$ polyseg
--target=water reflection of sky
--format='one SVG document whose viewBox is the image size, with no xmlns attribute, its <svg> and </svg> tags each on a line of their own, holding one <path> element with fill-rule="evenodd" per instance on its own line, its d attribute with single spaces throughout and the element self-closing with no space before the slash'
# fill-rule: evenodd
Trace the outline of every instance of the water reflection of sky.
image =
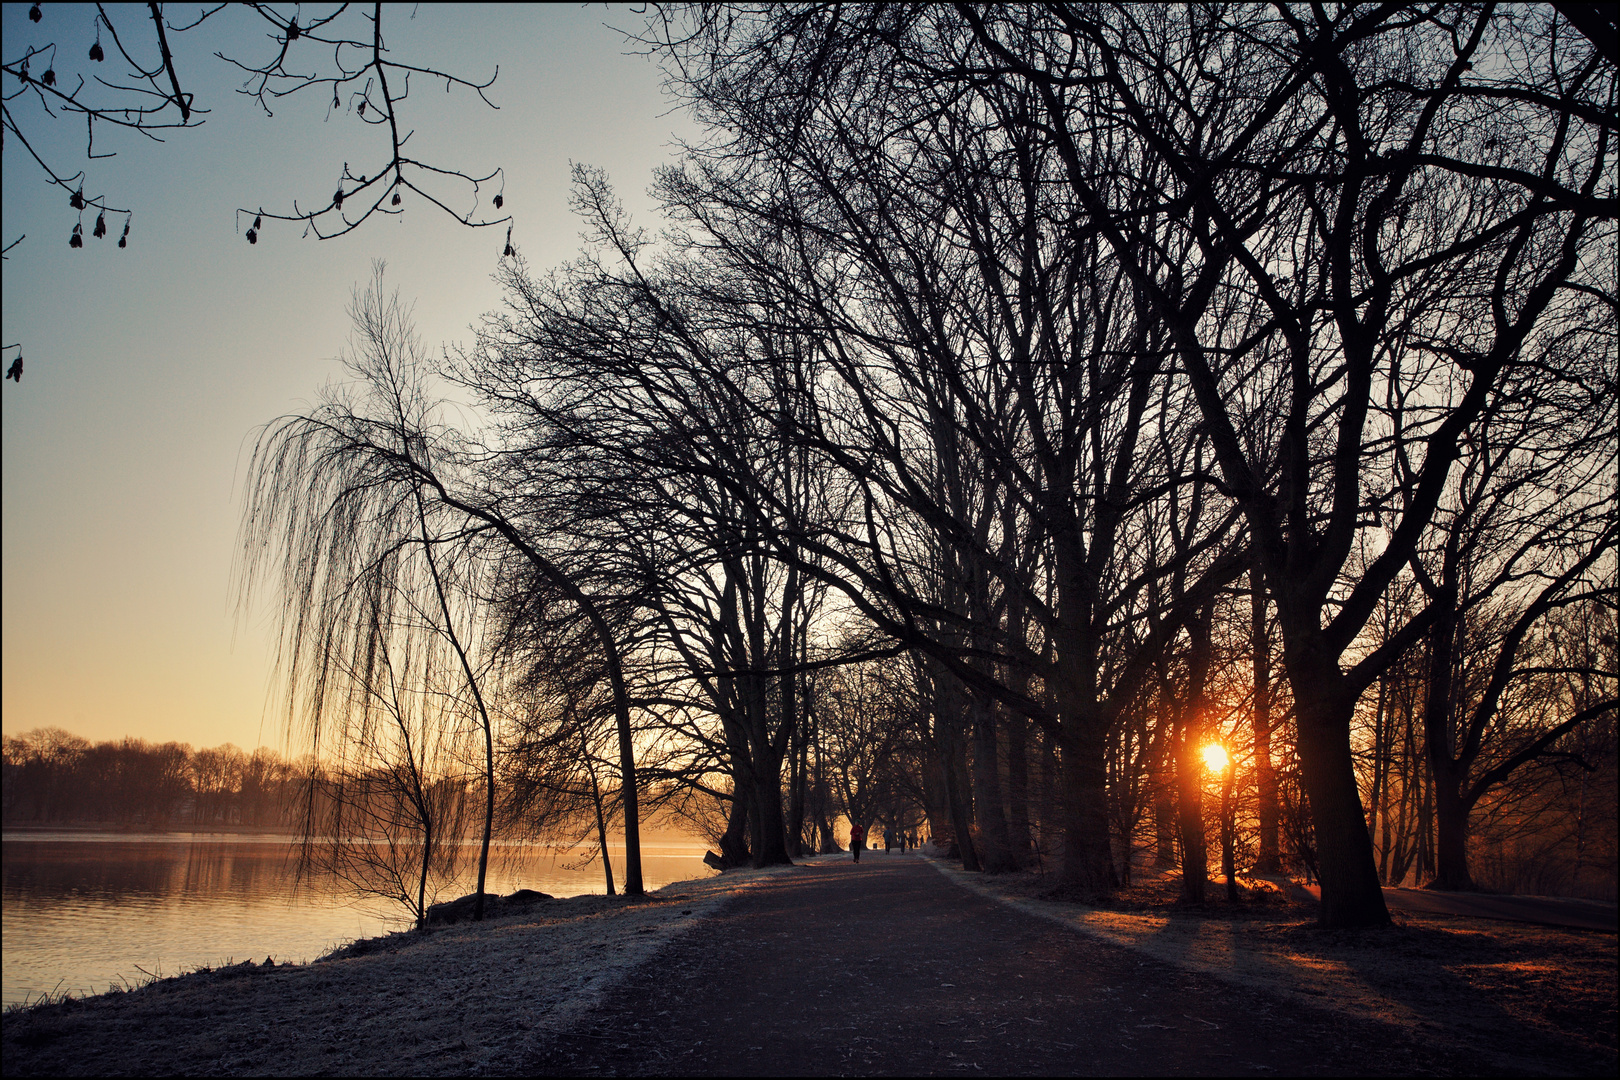
<svg viewBox="0 0 1620 1080">
<path fill-rule="evenodd" d="M 3 1001 L 7 1004 L 47 992 L 102 992 L 112 985 L 143 982 L 146 973 L 170 975 L 199 966 L 273 956 L 278 962 L 311 960 L 340 942 L 404 926 L 396 910 L 377 900 L 357 902 L 325 881 L 297 881 L 291 843 L 283 836 L 254 835 L 7 832 L 3 837 L 3 882 L 0 898 L 0 949 L 4 952 Z M 523 845 L 503 845 L 492 851 L 488 888 L 501 893 L 528 887 L 559 896 L 604 892 L 604 878 L 599 861 L 581 866 L 585 854 Z M 643 845 L 644 878 L 649 888 L 710 873 L 701 863 L 702 844 L 673 843 Z M 623 848 L 611 849 L 616 882 L 623 884 Z"/>
</svg>

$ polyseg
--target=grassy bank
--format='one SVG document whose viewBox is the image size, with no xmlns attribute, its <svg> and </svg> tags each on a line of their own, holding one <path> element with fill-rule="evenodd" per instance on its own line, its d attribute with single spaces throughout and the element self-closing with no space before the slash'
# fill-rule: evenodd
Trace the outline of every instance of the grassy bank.
<svg viewBox="0 0 1620 1080">
<path fill-rule="evenodd" d="M 239 964 L 156 981 L 134 989 L 14 1010 L 0 1019 L 0 1042 L 6 1075 L 196 1074 L 233 1075 L 369 1074 L 424 1075 L 519 1072 L 538 1046 L 609 991 L 623 974 L 751 882 L 777 870 L 736 872 L 667 886 L 640 899 L 585 896 L 548 902 L 504 918 L 398 934 L 352 944 L 308 965 Z"/>
</svg>

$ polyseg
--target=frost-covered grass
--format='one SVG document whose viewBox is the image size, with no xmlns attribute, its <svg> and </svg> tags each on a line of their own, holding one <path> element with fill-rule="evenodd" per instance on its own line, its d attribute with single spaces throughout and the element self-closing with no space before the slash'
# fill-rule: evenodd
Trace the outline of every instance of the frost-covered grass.
<svg viewBox="0 0 1620 1080">
<path fill-rule="evenodd" d="M 2 1022 L 6 1074 L 208 1073 L 215 1074 L 429 1074 L 519 1072 L 536 1047 L 598 1001 L 631 969 L 748 884 L 778 871 L 740 871 L 667 886 L 639 900 L 588 896 L 553 901 L 502 918 L 365 939 L 306 965 L 237 964 L 160 980 L 122 993 L 55 1001 L 7 1013 Z"/>
</svg>

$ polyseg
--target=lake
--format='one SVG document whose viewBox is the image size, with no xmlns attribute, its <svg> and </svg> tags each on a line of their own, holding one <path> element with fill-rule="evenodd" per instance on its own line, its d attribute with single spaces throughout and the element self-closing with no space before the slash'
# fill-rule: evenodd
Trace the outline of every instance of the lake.
<svg viewBox="0 0 1620 1080">
<path fill-rule="evenodd" d="M 195 833 L 141 834 L 57 831 L 9 831 L 1 834 L 0 944 L 4 1005 L 69 992 L 78 995 L 237 960 L 308 961 L 347 941 L 402 928 L 410 921 L 378 899 L 358 901 L 327 882 L 297 884 L 287 836 Z M 501 894 L 528 887 L 559 897 L 606 892 L 600 863 L 574 868 L 584 855 L 534 847 L 506 847 L 492 853 L 487 889 Z M 700 841 L 642 845 L 644 885 L 650 890 L 669 882 L 709 876 Z M 623 848 L 611 849 L 617 887 L 623 884 Z M 442 899 L 473 891 L 470 878 L 460 890 L 447 890 Z"/>
</svg>

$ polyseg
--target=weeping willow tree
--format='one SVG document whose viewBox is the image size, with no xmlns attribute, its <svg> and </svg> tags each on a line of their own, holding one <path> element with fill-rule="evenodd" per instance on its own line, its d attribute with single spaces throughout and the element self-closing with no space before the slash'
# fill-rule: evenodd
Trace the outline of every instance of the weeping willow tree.
<svg viewBox="0 0 1620 1080">
<path fill-rule="evenodd" d="M 310 752 L 357 777 L 404 765 L 403 786 L 431 786 L 471 772 L 483 794 L 474 918 L 481 918 L 496 800 L 496 730 L 486 692 L 504 652 L 483 639 L 490 621 L 479 599 L 500 593 L 499 582 L 517 564 L 538 575 L 580 611 L 596 635 L 606 667 L 619 739 L 621 799 L 627 844 L 626 894 L 642 893 L 635 771 L 628 705 L 617 644 L 597 605 L 490 500 L 470 494 L 485 487 L 479 451 L 441 418 L 440 403 L 429 394 L 434 373 L 398 295 L 385 293 L 380 263 L 368 288 L 357 290 L 350 311 L 356 330 L 344 362 L 354 379 L 307 414 L 283 417 L 263 429 L 250 462 L 241 538 L 238 593 L 244 606 L 266 588 L 280 595 L 278 668 L 285 682 L 288 725 Z M 306 800 L 303 832 L 306 857 L 323 847 L 329 854 L 362 838 L 331 826 L 356 821 L 364 786 L 332 778 Z M 426 798 L 404 798 L 399 827 L 425 840 L 411 847 L 420 857 L 418 881 L 428 877 L 430 833 L 449 845 L 451 837 L 427 821 Z M 430 716 L 435 737 L 423 737 Z"/>
<path fill-rule="evenodd" d="M 478 662 L 481 621 L 477 598 L 492 566 L 490 526 L 447 504 L 440 495 L 462 467 L 464 448 L 427 393 L 431 374 L 405 307 L 383 289 L 380 264 L 369 287 L 356 292 L 350 311 L 356 329 L 345 364 L 355 379 L 309 414 L 285 417 L 266 426 L 257 443 L 249 469 L 239 580 L 243 603 L 267 586 L 280 594 L 278 667 L 285 680 L 289 726 L 323 765 L 324 782 L 310 789 L 302 817 L 305 865 L 333 867 L 355 881 L 392 880 L 390 844 L 399 843 L 417 869 L 413 908 L 421 919 L 432 872 L 452 872 L 461 814 L 450 812 L 447 793 L 478 775 L 483 796 L 475 917 L 481 918 L 494 810 L 494 732 Z"/>
<path fill-rule="evenodd" d="M 443 683 L 459 674 L 435 669 L 431 649 L 400 649 L 403 664 L 394 658 L 400 638 L 423 632 L 423 627 L 405 625 L 396 634 L 376 633 L 377 647 L 367 658 L 377 679 L 355 678 L 357 723 L 340 740 L 328 741 L 326 761 L 317 765 L 305 807 L 301 869 L 318 871 L 347 884 L 359 894 L 381 897 L 403 905 L 420 927 L 444 886 L 454 882 L 461 867 L 460 850 L 473 822 L 463 751 L 455 742 L 460 729 L 446 717 L 443 706 L 457 694 Z"/>
</svg>

